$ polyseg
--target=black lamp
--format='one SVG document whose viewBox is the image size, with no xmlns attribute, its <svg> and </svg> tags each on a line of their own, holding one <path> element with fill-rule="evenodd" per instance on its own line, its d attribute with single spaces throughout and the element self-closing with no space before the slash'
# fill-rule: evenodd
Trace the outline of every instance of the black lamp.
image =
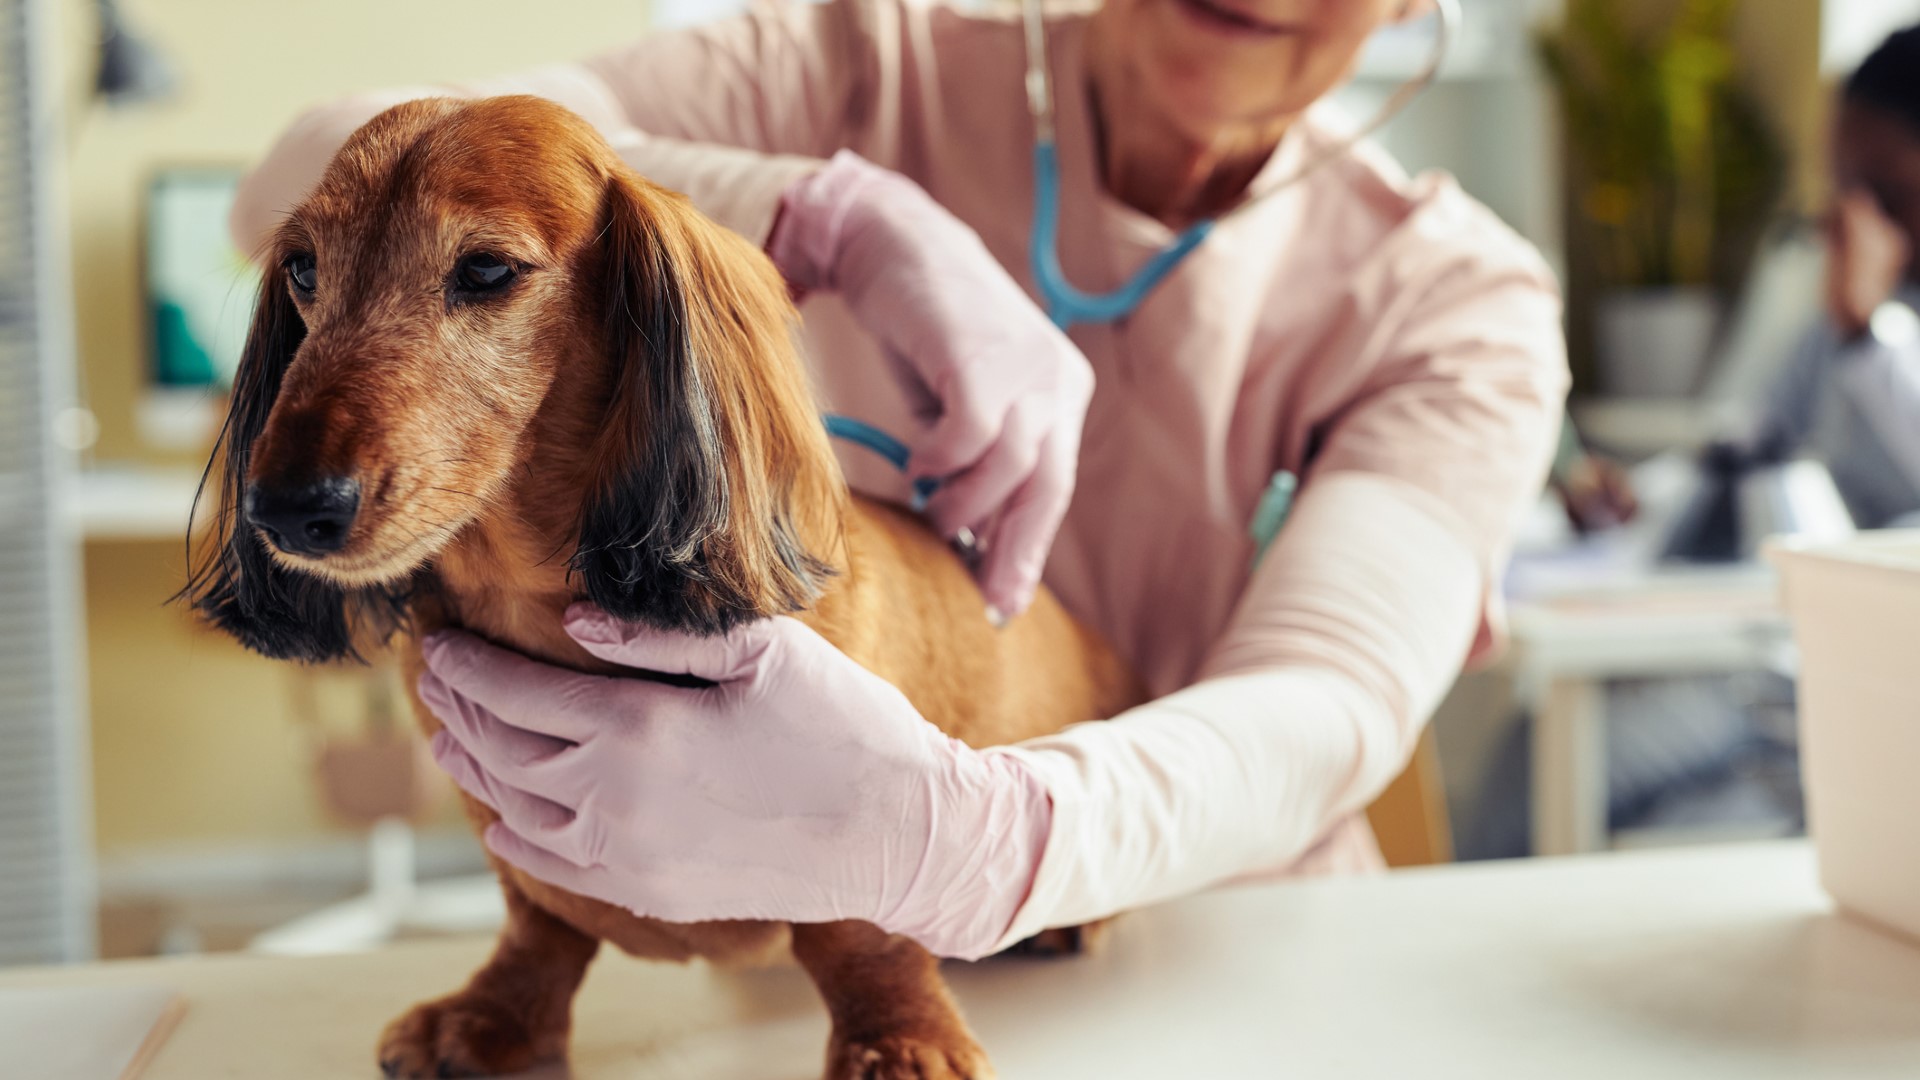
<svg viewBox="0 0 1920 1080">
<path fill-rule="evenodd" d="M 172 96 L 179 83 L 173 66 L 155 46 L 126 28 L 116 0 L 95 0 L 100 43 L 96 91 L 108 104 L 116 106 L 160 101 Z"/>
</svg>

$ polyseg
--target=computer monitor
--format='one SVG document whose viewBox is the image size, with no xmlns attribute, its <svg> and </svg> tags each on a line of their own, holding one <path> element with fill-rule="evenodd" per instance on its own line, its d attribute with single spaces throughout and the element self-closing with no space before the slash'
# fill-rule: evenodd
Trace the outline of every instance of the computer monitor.
<svg viewBox="0 0 1920 1080">
<path fill-rule="evenodd" d="M 229 239 L 227 220 L 241 171 L 237 168 L 169 168 L 154 175 L 147 192 L 144 264 L 149 332 L 149 372 L 151 384 L 159 391 L 223 389 L 231 384 L 246 337 L 259 275 Z"/>
</svg>

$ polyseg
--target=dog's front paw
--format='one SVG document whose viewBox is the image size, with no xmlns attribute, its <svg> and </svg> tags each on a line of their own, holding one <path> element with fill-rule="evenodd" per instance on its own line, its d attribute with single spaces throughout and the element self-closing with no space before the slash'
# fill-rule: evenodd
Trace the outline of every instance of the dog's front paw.
<svg viewBox="0 0 1920 1080">
<path fill-rule="evenodd" d="M 379 1064 L 388 1078 L 486 1077 L 524 1070 L 542 1061 L 560 1057 L 565 1037 L 539 1039 L 507 1006 L 463 992 L 416 1006 L 388 1026 L 379 1043 Z"/>
<path fill-rule="evenodd" d="M 995 1073 L 984 1051 L 964 1032 L 944 1035 L 888 1034 L 864 1039 L 834 1039 L 825 1080 L 994 1080 Z"/>
</svg>

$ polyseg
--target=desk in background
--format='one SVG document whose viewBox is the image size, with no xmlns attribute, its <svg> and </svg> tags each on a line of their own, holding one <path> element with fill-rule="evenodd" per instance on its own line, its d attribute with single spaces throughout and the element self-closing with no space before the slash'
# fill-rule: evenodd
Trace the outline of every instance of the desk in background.
<svg viewBox="0 0 1920 1080">
<path fill-rule="evenodd" d="M 1356 1080 L 1551 1078 L 1558 1080 L 1870 1080 L 1920 1077 L 1920 950 L 1835 915 L 1815 883 L 1810 849 L 1802 842 L 1767 843 L 1405 871 L 1384 877 L 1250 886 L 1193 897 L 1124 918 L 1106 953 L 1083 959 L 948 965 L 948 976 L 1005 1080 L 1328 1077 Z M 190 1011 L 147 1075 L 152 1080 L 374 1078 L 373 1044 L 384 1023 L 414 1002 L 455 989 L 490 950 L 489 940 L 464 938 L 327 958 L 209 957 L 5 973 L 0 984 L 166 983 L 186 992 Z M 733 974 L 631 961 L 608 952 L 595 964 L 577 1008 L 573 1059 L 570 1080 L 807 1080 L 818 1075 L 827 1020 L 804 976 L 791 968 Z"/>
<path fill-rule="evenodd" d="M 1532 836 L 1536 856 L 1600 851 L 1607 846 L 1608 789 L 1604 724 L 1606 680 L 1616 678 L 1721 674 L 1792 667 L 1790 627 L 1779 608 L 1773 573 L 1761 566 L 1724 570 L 1651 570 L 1618 574 L 1603 586 L 1552 591 L 1512 603 L 1511 618 L 1517 696 L 1532 716 Z"/>
<path fill-rule="evenodd" d="M 200 470 L 183 467 L 118 466 L 84 470 L 76 474 L 76 483 L 64 496 L 65 512 L 81 537 L 90 541 L 155 540 L 184 543 L 201 475 Z"/>
</svg>

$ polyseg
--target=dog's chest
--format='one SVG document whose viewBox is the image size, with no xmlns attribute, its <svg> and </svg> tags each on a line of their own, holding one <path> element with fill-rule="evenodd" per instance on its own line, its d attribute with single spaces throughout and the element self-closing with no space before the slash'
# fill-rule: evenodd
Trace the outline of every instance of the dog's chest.
<svg viewBox="0 0 1920 1080">
<path fill-rule="evenodd" d="M 566 608 L 575 598 L 568 586 L 564 558 L 545 562 L 495 543 L 463 544 L 442 554 L 434 569 L 442 625 L 461 627 L 528 655 L 554 663 L 590 671 L 603 667 L 566 635 L 563 624 Z"/>
</svg>

